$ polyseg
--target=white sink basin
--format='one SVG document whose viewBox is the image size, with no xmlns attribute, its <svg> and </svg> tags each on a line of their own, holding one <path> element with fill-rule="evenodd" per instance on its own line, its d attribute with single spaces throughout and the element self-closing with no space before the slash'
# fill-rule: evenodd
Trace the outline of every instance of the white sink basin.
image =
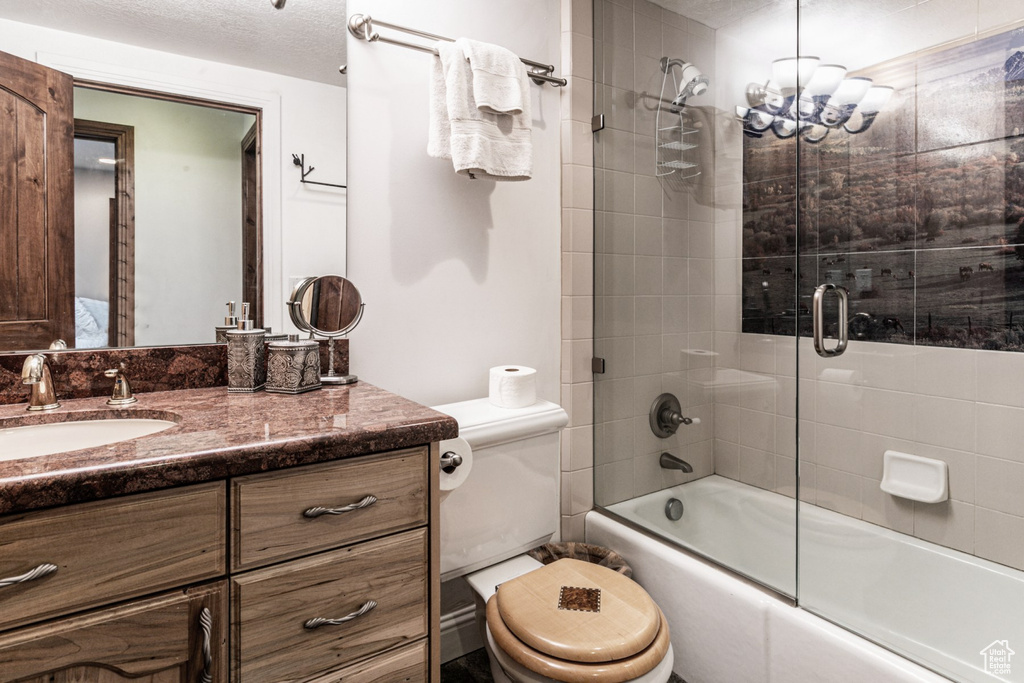
<svg viewBox="0 0 1024 683">
<path fill-rule="evenodd" d="M 4 428 L 0 428 L 0 461 L 8 461 L 102 446 L 156 433 L 174 426 L 175 422 L 157 419 L 130 419 L 82 420 Z"/>
</svg>

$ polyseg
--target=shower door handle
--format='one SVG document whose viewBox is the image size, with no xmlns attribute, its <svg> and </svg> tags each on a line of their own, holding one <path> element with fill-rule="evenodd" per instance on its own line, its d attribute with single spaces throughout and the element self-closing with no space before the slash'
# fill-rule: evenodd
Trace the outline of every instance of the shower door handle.
<svg viewBox="0 0 1024 683">
<path fill-rule="evenodd" d="M 822 357 L 833 357 L 838 356 L 845 352 L 848 344 L 848 289 L 827 282 L 817 287 L 813 296 L 812 318 L 813 328 L 813 342 L 815 351 Z M 838 300 L 838 344 L 830 350 L 824 346 L 824 328 L 823 311 L 825 294 L 830 291 L 834 291 Z"/>
</svg>

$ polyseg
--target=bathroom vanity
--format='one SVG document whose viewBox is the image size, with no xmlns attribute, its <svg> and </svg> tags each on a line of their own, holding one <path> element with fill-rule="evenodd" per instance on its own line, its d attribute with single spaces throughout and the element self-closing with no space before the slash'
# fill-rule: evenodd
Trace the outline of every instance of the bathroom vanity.
<svg viewBox="0 0 1024 683">
<path fill-rule="evenodd" d="M 81 419 L 146 417 L 172 420 L 176 425 L 156 434 L 95 448 L 0 463 L 0 681 L 61 681 L 228 682 L 431 680 L 438 679 L 438 442 L 458 434 L 454 419 L 364 383 L 297 396 L 228 394 L 223 387 L 144 394 L 130 410 L 110 408 L 101 397 L 70 400 L 56 411 L 29 416 L 22 405 L 0 406 L 0 427 Z"/>
</svg>

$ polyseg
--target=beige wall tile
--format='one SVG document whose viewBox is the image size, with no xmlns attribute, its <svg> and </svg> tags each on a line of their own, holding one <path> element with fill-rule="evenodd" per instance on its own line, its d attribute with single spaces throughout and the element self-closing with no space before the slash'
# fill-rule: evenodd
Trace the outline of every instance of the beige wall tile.
<svg viewBox="0 0 1024 683">
<path fill-rule="evenodd" d="M 715 474 L 735 480 L 739 480 L 739 445 L 731 442 L 721 441 L 716 439 L 713 444 L 714 470 Z"/>
<path fill-rule="evenodd" d="M 1024 518 L 1024 464 L 980 456 L 976 462 L 976 484 L 974 501 L 978 506 Z"/>
<path fill-rule="evenodd" d="M 594 499 L 598 505 L 607 506 L 633 497 L 633 460 L 631 456 L 627 459 L 596 467 L 596 475 Z"/>
<path fill-rule="evenodd" d="M 864 480 L 862 492 L 863 508 L 863 520 L 906 534 L 913 534 L 914 528 L 914 503 L 882 492 L 875 482 Z"/>
<path fill-rule="evenodd" d="M 935 504 L 915 503 L 915 515 L 914 535 L 922 539 L 969 553 L 974 552 L 974 539 L 975 509 L 973 505 L 950 500 L 942 503 Z"/>
<path fill-rule="evenodd" d="M 819 464 L 816 468 L 816 505 L 853 517 L 860 518 L 862 514 L 862 478 L 856 475 L 845 472 L 824 467 Z"/>
<path fill-rule="evenodd" d="M 739 480 L 744 483 L 768 490 L 773 490 L 775 486 L 775 455 L 765 450 L 739 446 Z"/>
<path fill-rule="evenodd" d="M 980 556 L 1020 569 L 1024 569 L 1024 518 L 1009 515 L 979 507 L 975 511 L 975 552 Z"/>
</svg>

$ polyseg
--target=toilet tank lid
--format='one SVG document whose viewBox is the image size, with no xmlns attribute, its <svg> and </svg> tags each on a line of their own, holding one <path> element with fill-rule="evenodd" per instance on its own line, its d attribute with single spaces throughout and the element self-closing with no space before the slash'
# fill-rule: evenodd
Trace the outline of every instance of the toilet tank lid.
<svg viewBox="0 0 1024 683">
<path fill-rule="evenodd" d="M 459 424 L 459 436 L 463 438 L 475 449 L 493 446 L 559 431 L 568 423 L 568 417 L 565 411 L 556 404 L 541 400 L 525 408 L 502 408 L 494 405 L 486 398 L 435 406 L 433 409 L 454 417 Z"/>
<path fill-rule="evenodd" d="M 497 590 L 497 586 L 504 582 L 518 577 L 545 566 L 540 562 L 529 556 L 524 554 L 469 574 L 466 579 L 470 586 L 482 599 L 485 604 Z"/>
</svg>

